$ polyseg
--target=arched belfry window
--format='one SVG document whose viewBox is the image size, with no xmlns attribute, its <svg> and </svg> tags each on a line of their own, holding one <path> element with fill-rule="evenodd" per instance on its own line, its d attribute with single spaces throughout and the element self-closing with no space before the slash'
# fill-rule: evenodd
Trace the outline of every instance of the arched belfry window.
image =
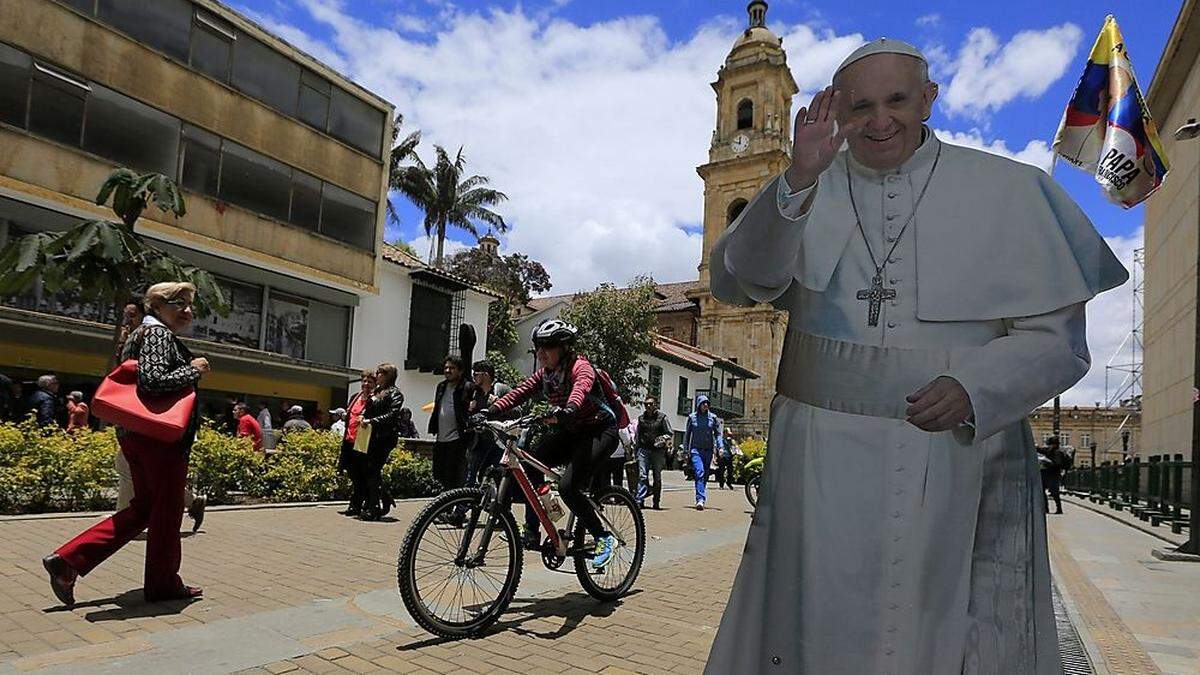
<svg viewBox="0 0 1200 675">
<path fill-rule="evenodd" d="M 744 99 L 738 103 L 736 118 L 736 129 L 749 129 L 753 127 L 753 104 L 751 100 Z"/>
<path fill-rule="evenodd" d="M 731 225 L 734 221 L 741 213 L 747 205 L 747 200 L 739 198 L 731 203 L 727 211 L 727 226 Z"/>
</svg>

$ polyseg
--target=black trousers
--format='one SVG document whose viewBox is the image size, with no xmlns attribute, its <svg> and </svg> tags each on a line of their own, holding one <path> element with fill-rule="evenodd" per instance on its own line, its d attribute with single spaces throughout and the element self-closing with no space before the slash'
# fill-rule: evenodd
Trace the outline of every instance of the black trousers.
<svg viewBox="0 0 1200 675">
<path fill-rule="evenodd" d="M 533 455 L 550 467 L 566 466 L 559 484 L 559 493 L 563 501 L 593 537 L 599 537 L 611 534 L 604 527 L 600 519 L 590 505 L 583 491 L 592 487 L 593 474 L 602 468 L 606 459 L 610 457 L 620 441 L 616 428 L 608 427 L 598 429 L 570 431 L 557 428 L 547 433 L 532 451 Z M 546 481 L 542 473 L 530 467 L 526 467 L 531 481 L 536 488 Z M 537 527 L 537 517 L 533 510 L 527 506 L 525 517 L 527 529 Z"/>
<path fill-rule="evenodd" d="M 1060 490 L 1060 479 L 1058 475 L 1048 472 L 1042 472 L 1043 489 L 1043 496 L 1044 512 L 1049 513 L 1049 500 L 1046 493 L 1049 492 L 1049 498 L 1055 502 L 1056 506 L 1056 513 L 1062 513 L 1061 497 Z"/>
<path fill-rule="evenodd" d="M 349 511 L 354 512 L 360 512 L 367 497 L 367 490 L 365 466 L 366 456 L 353 450 L 353 442 L 344 439 L 342 446 L 339 462 L 339 468 L 345 472 L 351 484 L 351 490 L 349 500 Z"/>
<path fill-rule="evenodd" d="M 733 460 L 732 455 L 723 456 L 719 452 L 716 459 L 717 465 L 715 473 L 719 486 L 733 486 Z"/>
<path fill-rule="evenodd" d="M 619 487 L 623 486 L 625 472 L 624 467 L 625 460 L 623 456 L 611 457 L 601 462 L 594 475 L 592 485 L 592 490 L 594 491 L 602 487 L 611 485 Z"/>
<path fill-rule="evenodd" d="M 387 461 L 394 446 L 381 451 L 375 451 L 363 456 L 360 464 L 361 479 L 365 487 L 365 495 L 362 506 L 363 512 L 367 514 L 382 513 L 383 509 L 382 505 L 385 497 L 382 478 L 382 470 Z"/>
<path fill-rule="evenodd" d="M 444 490 L 451 490 L 465 485 L 467 476 L 467 452 L 468 440 L 461 437 L 453 441 L 437 442 L 433 450 L 433 464 L 432 468 L 434 477 L 442 486 Z"/>
</svg>

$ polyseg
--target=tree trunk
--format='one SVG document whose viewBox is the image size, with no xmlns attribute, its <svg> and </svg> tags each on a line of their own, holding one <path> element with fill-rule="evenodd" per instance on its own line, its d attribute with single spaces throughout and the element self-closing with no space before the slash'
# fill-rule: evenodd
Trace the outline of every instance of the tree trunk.
<svg viewBox="0 0 1200 675">
<path fill-rule="evenodd" d="M 446 234 L 446 226 L 444 222 L 440 222 L 437 229 L 437 253 L 435 265 L 436 267 L 441 268 L 443 263 L 443 258 L 444 242 Z"/>
<path fill-rule="evenodd" d="M 120 301 L 115 305 L 116 313 L 116 318 L 108 358 L 108 364 L 105 374 L 111 372 L 118 364 L 119 357 L 118 352 L 123 347 L 121 339 L 122 331 L 122 326 L 124 319 L 124 302 Z"/>
</svg>

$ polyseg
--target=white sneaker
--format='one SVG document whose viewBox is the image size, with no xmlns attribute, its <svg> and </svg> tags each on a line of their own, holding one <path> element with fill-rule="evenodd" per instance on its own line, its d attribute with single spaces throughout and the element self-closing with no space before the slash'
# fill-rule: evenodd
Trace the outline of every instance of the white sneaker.
<svg viewBox="0 0 1200 675">
<path fill-rule="evenodd" d="M 699 501 L 698 499 L 695 506 L 696 510 L 700 510 L 700 511 L 704 510 L 705 506 L 704 501 Z"/>
</svg>

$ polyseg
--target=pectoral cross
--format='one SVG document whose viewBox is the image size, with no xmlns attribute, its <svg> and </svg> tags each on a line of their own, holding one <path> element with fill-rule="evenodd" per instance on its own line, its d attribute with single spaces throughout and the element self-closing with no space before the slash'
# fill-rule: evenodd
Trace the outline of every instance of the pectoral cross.
<svg viewBox="0 0 1200 675">
<path fill-rule="evenodd" d="M 877 327 L 882 301 L 895 299 L 897 295 L 895 289 L 883 287 L 882 273 L 877 273 L 873 278 L 869 289 L 859 290 L 856 294 L 856 299 L 869 301 L 868 312 L 868 325 Z"/>
</svg>

